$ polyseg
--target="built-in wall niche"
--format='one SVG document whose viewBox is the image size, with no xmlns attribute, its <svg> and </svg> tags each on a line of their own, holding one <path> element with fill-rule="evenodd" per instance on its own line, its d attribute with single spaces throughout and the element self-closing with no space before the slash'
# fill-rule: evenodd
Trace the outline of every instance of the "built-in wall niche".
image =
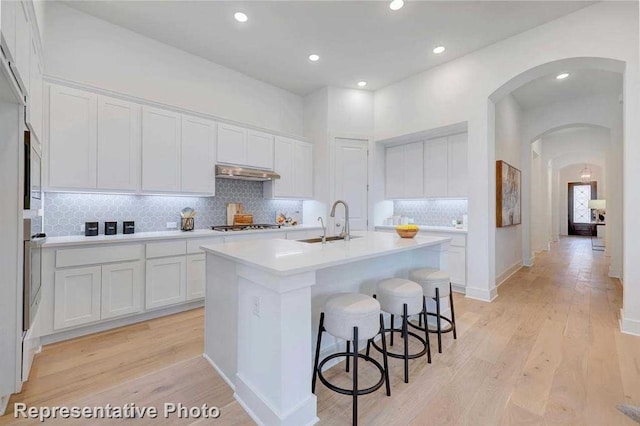
<svg viewBox="0 0 640 426">
<path fill-rule="evenodd" d="M 440 226 L 452 226 L 452 220 L 462 220 L 463 216 L 468 214 L 468 203 L 467 199 L 423 199 L 421 200 L 397 200 L 393 201 L 393 214 L 413 218 L 415 223 L 423 225 Z"/>
<path fill-rule="evenodd" d="M 276 214 L 283 213 L 302 218 L 303 204 L 301 200 L 279 199 L 264 199 L 262 182 L 222 179 L 216 179 L 216 197 L 170 196 L 162 195 L 99 194 L 79 193 L 46 193 L 44 201 L 45 208 L 44 221 L 44 229 L 48 236 L 84 235 L 80 228 L 86 221 L 99 221 L 100 234 L 104 233 L 103 226 L 105 221 L 119 221 L 119 233 L 123 232 L 121 226 L 123 220 L 134 220 L 136 232 L 166 231 L 168 222 L 180 223 L 180 211 L 188 206 L 196 210 L 195 229 L 205 229 L 212 225 L 226 224 L 226 205 L 231 202 L 242 203 L 246 212 L 253 214 L 255 223 L 275 223 Z"/>
</svg>

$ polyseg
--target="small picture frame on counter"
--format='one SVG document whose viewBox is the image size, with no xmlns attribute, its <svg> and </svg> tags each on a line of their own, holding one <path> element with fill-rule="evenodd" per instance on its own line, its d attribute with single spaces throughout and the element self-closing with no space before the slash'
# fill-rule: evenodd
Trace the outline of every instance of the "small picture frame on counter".
<svg viewBox="0 0 640 426">
<path fill-rule="evenodd" d="M 117 233 L 117 222 L 113 221 L 106 221 L 104 224 L 104 235 L 116 235 Z"/>
<path fill-rule="evenodd" d="M 85 222 L 85 236 L 96 236 L 99 234 L 98 229 L 98 222 Z"/>
<path fill-rule="evenodd" d="M 135 222 L 133 221 L 123 221 L 123 234 L 134 234 L 135 232 Z"/>
</svg>

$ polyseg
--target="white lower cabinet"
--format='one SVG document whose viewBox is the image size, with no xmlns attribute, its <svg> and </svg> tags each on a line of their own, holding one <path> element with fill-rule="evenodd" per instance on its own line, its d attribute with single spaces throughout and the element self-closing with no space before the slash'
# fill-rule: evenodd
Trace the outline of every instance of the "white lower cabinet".
<svg viewBox="0 0 640 426">
<path fill-rule="evenodd" d="M 151 259 L 146 261 L 146 301 L 145 305 L 147 309 L 151 309 L 183 302 L 186 300 L 186 285 L 187 277 L 185 256 L 177 256 L 173 257 Z"/>
<path fill-rule="evenodd" d="M 54 285 L 54 329 L 60 329 L 90 323 L 101 319 L 101 266 L 93 266 L 92 267 L 76 268 L 56 271 Z"/>
<path fill-rule="evenodd" d="M 448 264 L 447 269 L 453 286 L 466 286 L 466 247 L 450 246 L 448 253 Z"/>
<path fill-rule="evenodd" d="M 137 262 L 131 262 L 106 265 L 102 266 L 102 286 L 101 319 L 103 320 L 123 315 L 133 314 L 143 310 L 144 290 L 144 275 L 143 262 L 139 261 Z"/>
<path fill-rule="evenodd" d="M 186 300 L 193 300 L 201 298 L 204 298 L 205 294 L 206 274 L 206 255 L 204 254 L 187 255 L 187 289 Z"/>
</svg>

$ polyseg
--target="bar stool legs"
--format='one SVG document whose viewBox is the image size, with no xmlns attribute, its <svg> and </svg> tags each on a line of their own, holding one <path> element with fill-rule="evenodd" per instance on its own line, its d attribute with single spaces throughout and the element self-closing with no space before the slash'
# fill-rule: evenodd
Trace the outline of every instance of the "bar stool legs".
<svg viewBox="0 0 640 426">
<path fill-rule="evenodd" d="M 436 296 L 436 314 L 437 330 L 438 348 L 438 352 L 442 354 L 442 343 L 441 338 L 442 334 L 441 321 L 440 300 L 439 293 L 439 288 L 435 288 Z"/>
<path fill-rule="evenodd" d="M 449 297 L 451 313 L 451 319 L 453 327 L 453 339 L 457 339 L 456 325 L 454 309 L 453 297 L 452 286 L 450 282 L 449 284 L 450 289 L 449 293 Z"/>
<path fill-rule="evenodd" d="M 368 394 L 374 392 L 384 384 L 387 396 L 391 396 L 386 339 L 384 331 L 384 322 L 382 313 L 379 317 L 379 321 L 381 333 L 383 365 L 370 357 L 368 351 L 366 355 L 359 354 L 359 332 L 358 327 L 353 327 L 353 341 L 347 341 L 347 351 L 338 353 L 329 356 L 320 362 L 320 351 L 322 339 L 322 333 L 326 331 L 324 327 L 324 313 L 321 313 L 315 354 L 314 369 L 312 381 L 312 392 L 315 393 L 316 383 L 318 377 L 329 389 L 342 394 L 352 395 L 352 425 L 357 426 L 358 408 L 358 396 Z M 352 389 L 347 389 L 341 388 L 334 385 L 324 378 L 321 371 L 324 364 L 331 359 L 346 356 L 346 371 L 349 371 L 349 365 L 350 358 L 353 358 L 353 368 Z M 362 357 L 365 361 L 370 362 L 377 368 L 381 374 L 381 378 L 377 383 L 370 387 L 365 389 L 360 389 L 358 381 L 358 359 Z M 374 340 L 369 338 L 368 344 Z M 351 343 L 353 343 L 353 350 L 351 350 Z"/>
</svg>

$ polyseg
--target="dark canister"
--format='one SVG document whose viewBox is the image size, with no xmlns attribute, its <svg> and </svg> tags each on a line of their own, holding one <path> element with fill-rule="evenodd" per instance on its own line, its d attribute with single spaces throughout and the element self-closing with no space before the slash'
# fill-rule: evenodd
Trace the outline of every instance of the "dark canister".
<svg viewBox="0 0 640 426">
<path fill-rule="evenodd" d="M 99 234 L 98 229 L 98 222 L 85 222 L 85 236 L 96 236 Z"/>
<path fill-rule="evenodd" d="M 123 221 L 123 234 L 134 234 L 135 232 L 135 222 L 133 221 Z"/>
<path fill-rule="evenodd" d="M 117 233 L 117 222 L 113 221 L 106 221 L 104 225 L 104 234 L 107 235 L 116 235 Z"/>
</svg>

